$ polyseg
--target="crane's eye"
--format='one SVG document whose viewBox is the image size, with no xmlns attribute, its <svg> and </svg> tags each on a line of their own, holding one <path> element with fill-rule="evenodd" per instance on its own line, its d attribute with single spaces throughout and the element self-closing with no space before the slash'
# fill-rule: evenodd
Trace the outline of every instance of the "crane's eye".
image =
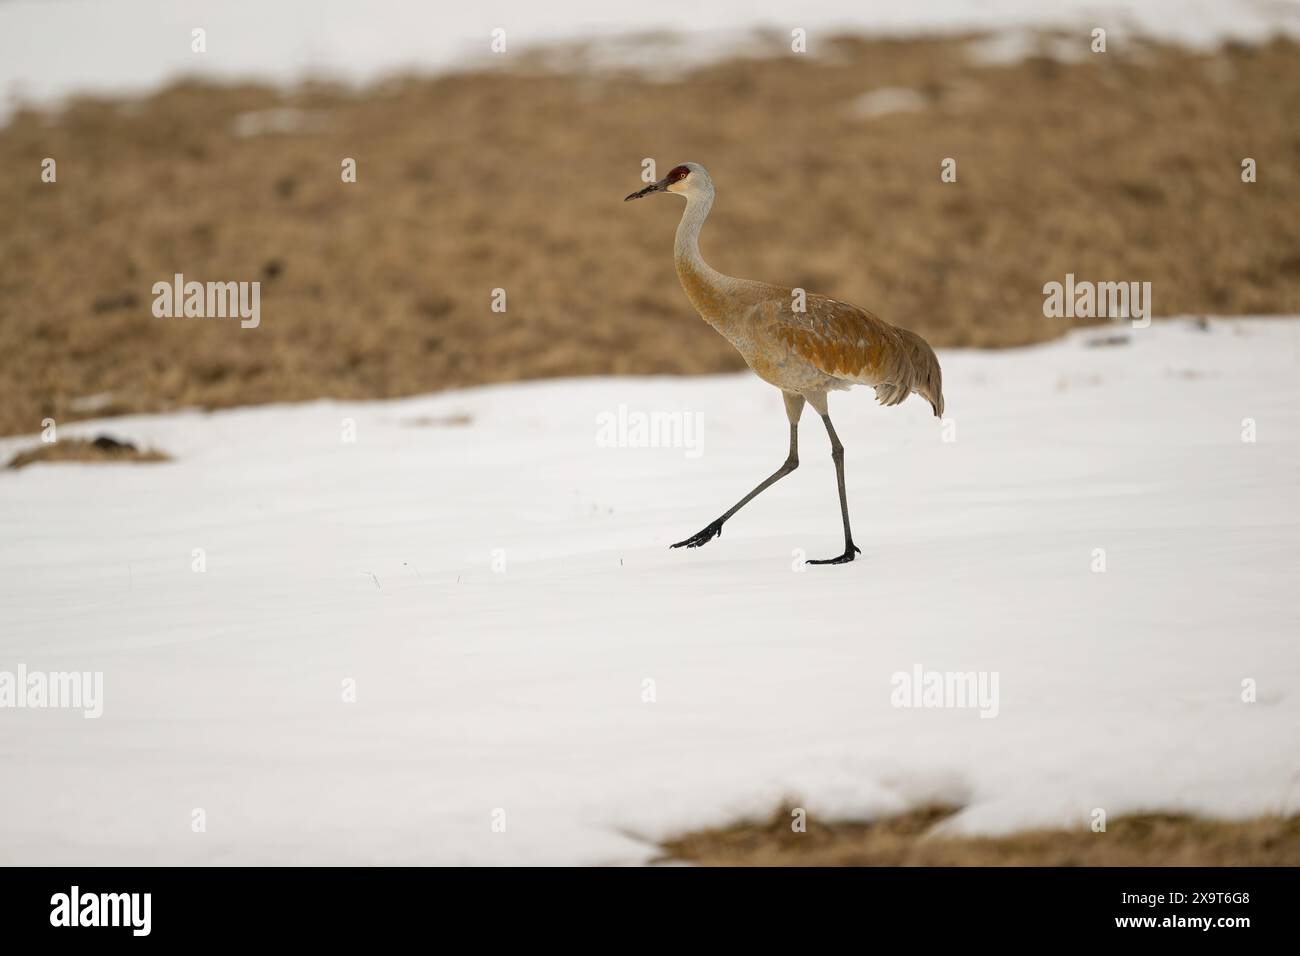
<svg viewBox="0 0 1300 956">
<path fill-rule="evenodd" d="M 689 168 L 685 166 L 677 166 L 670 171 L 667 178 L 672 182 L 675 182 L 685 178 L 690 172 Z"/>
</svg>

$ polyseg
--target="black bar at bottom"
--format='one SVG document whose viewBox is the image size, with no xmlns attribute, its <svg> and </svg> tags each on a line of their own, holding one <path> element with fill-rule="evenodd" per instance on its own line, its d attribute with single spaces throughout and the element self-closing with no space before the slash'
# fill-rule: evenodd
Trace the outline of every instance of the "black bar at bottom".
<svg viewBox="0 0 1300 956">
<path fill-rule="evenodd" d="M 152 940 L 213 943 L 278 940 L 334 946 L 403 937 L 451 943 L 453 931 L 481 941 L 583 941 L 618 946 L 640 940 L 652 945 L 716 939 L 732 947 L 749 938 L 770 945 L 782 937 L 810 944 L 829 933 L 851 933 L 866 945 L 898 936 L 925 943 L 943 941 L 1131 939 L 1139 943 L 1211 940 L 1221 945 L 1295 936 L 1296 870 L 1240 868 L 1048 869 L 963 868 L 959 869 L 711 869 L 680 867 L 596 869 L 390 868 L 57 868 L 0 868 L 0 921 L 6 941 L 102 943 Z"/>
</svg>

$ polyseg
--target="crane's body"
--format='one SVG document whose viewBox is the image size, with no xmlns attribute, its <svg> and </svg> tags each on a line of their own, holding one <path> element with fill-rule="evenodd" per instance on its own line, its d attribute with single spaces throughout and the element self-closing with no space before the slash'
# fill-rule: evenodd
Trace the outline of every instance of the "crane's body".
<svg viewBox="0 0 1300 956">
<path fill-rule="evenodd" d="M 941 370 L 931 347 L 915 333 L 892 325 L 854 305 L 801 290 L 726 276 L 709 267 L 699 252 L 699 233 L 715 198 L 712 182 L 701 165 L 689 163 L 674 168 L 664 179 L 626 197 L 630 200 L 659 191 L 684 195 L 687 205 L 676 233 L 675 264 L 681 285 L 700 316 L 735 347 L 756 375 L 782 390 L 790 426 L 790 450 L 785 464 L 726 513 L 697 534 L 672 546 L 699 547 L 721 533 L 722 524 L 747 502 L 798 465 L 797 425 L 806 401 L 822 417 L 830 438 L 836 467 L 845 537 L 845 553 L 837 558 L 808 563 L 846 563 L 861 551 L 852 542 L 844 483 L 843 448 L 829 419 L 827 393 L 860 384 L 874 387 L 879 402 L 895 406 L 914 392 L 928 400 L 936 416 L 943 415 Z"/>
</svg>

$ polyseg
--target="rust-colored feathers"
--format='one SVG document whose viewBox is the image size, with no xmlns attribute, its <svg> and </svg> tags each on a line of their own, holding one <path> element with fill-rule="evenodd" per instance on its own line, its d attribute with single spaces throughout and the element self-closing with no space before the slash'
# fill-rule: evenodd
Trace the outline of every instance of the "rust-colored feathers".
<svg viewBox="0 0 1300 956">
<path fill-rule="evenodd" d="M 892 325 L 859 307 L 819 295 L 807 295 L 805 312 L 794 311 L 783 304 L 772 330 L 778 341 L 797 356 L 832 378 L 874 386 L 878 401 L 883 405 L 897 405 L 914 391 L 929 401 L 937 418 L 943 415 L 942 375 L 938 361 L 931 347 L 915 333 Z M 788 294 L 784 303 L 792 301 Z"/>
</svg>

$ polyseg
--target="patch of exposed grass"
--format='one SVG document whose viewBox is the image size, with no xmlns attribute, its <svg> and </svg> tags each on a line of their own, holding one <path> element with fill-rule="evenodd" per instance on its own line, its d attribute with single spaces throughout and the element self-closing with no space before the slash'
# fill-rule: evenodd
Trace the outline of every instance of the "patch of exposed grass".
<svg viewBox="0 0 1300 956">
<path fill-rule="evenodd" d="M 402 424 L 409 427 L 462 427 L 472 424 L 472 416 L 464 413 L 454 413 L 440 416 L 419 416 L 403 419 Z"/>
<path fill-rule="evenodd" d="M 792 806 L 786 805 L 765 821 L 750 821 L 684 834 L 663 843 L 660 862 L 684 861 L 713 866 L 1300 866 L 1300 817 L 1263 817 L 1237 823 L 1177 814 L 1144 814 L 1112 818 L 1103 834 L 1086 828 L 1025 831 L 1001 837 L 962 837 L 933 835 L 934 826 L 958 811 L 955 807 L 927 806 L 897 816 L 871 821 L 823 821 L 809 814 L 804 834 L 792 831 Z"/>
<path fill-rule="evenodd" d="M 6 466 L 10 469 L 20 469 L 28 465 L 40 462 L 159 462 L 172 460 L 164 453 L 151 449 L 140 449 L 132 443 L 118 440 L 105 435 L 101 435 L 92 440 L 80 439 L 68 439 L 37 445 L 14 456 Z"/>
</svg>

